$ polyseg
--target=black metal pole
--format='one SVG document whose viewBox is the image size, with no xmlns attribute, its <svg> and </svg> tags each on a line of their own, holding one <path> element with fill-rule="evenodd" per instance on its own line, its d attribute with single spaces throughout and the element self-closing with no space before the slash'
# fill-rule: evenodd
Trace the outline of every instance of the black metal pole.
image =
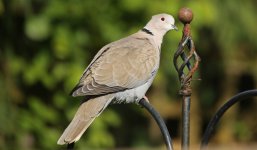
<svg viewBox="0 0 257 150">
<path fill-rule="evenodd" d="M 183 96 L 182 107 L 182 145 L 181 143 L 182 147 L 182 150 L 187 150 L 189 149 L 190 137 L 189 139 L 190 135 L 190 99 L 191 101 L 190 96 Z"/>
<path fill-rule="evenodd" d="M 173 147 L 171 138 L 168 130 L 166 125 L 164 121 L 160 115 L 153 107 L 153 106 L 144 99 L 141 99 L 139 102 L 139 104 L 145 108 L 152 116 L 155 120 L 159 127 L 163 135 L 167 149 L 168 150 L 173 150 Z"/>
<path fill-rule="evenodd" d="M 257 96 L 257 91 L 255 88 L 254 90 L 250 90 L 239 93 L 234 96 L 225 103 L 215 114 L 209 123 L 204 133 L 201 144 L 201 148 L 199 149 L 206 149 L 207 146 L 211 136 L 213 132 L 215 127 L 225 112 L 235 104 L 240 101 L 250 97 Z"/>
</svg>

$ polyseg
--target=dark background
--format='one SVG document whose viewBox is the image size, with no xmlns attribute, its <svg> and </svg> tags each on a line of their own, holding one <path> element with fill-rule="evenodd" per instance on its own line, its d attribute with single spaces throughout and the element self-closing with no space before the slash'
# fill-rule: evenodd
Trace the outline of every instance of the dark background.
<svg viewBox="0 0 257 150">
<path fill-rule="evenodd" d="M 142 28 L 153 15 L 165 12 L 173 15 L 176 19 L 176 24 L 179 28 L 179 32 L 171 31 L 165 36 L 162 48 L 161 65 L 156 79 L 147 94 L 151 102 L 164 118 L 175 142 L 175 147 L 179 147 L 181 133 L 180 129 L 181 119 L 180 113 L 181 99 L 178 95 L 179 85 L 178 78 L 172 63 L 173 54 L 181 37 L 182 24 L 177 19 L 178 10 L 182 7 L 190 7 L 194 13 L 194 19 L 192 23 L 192 36 L 199 54 L 202 59 L 199 71 L 194 75 L 191 118 L 191 145 L 197 147 L 208 121 L 220 105 L 237 92 L 256 87 L 257 73 L 257 39 L 257 31 L 256 27 L 257 21 L 257 2 L 253 0 L 244 1 L 240 0 L 228 1 L 218 0 L 214 1 L 166 0 L 58 0 L 0 0 L 0 145 L 0 149 L 64 149 L 64 147 L 56 145 L 57 140 L 72 118 L 82 98 L 71 98 L 69 93 L 78 81 L 83 71 L 100 48 L 106 44 L 131 34 Z M 134 104 L 126 105 L 112 105 L 95 121 L 76 145 L 76 149 L 117 148 L 164 148 L 164 144 L 159 129 L 146 111 Z M 241 103 L 228 112 L 222 120 L 211 142 L 213 146 L 226 145 L 254 145 L 257 140 L 257 106 L 256 101 L 250 100 Z"/>
</svg>

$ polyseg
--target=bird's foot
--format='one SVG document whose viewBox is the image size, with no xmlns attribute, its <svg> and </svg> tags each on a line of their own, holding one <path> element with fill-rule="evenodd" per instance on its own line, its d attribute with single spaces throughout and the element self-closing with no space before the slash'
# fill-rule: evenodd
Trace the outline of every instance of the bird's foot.
<svg viewBox="0 0 257 150">
<path fill-rule="evenodd" d="M 142 109 L 143 108 L 144 108 L 140 103 L 140 101 L 144 100 L 143 99 L 148 103 L 150 103 L 147 97 L 145 95 L 143 98 L 136 102 L 136 104 L 140 105 Z"/>
<path fill-rule="evenodd" d="M 150 103 L 147 97 L 146 96 L 142 97 L 149 103 Z"/>
</svg>

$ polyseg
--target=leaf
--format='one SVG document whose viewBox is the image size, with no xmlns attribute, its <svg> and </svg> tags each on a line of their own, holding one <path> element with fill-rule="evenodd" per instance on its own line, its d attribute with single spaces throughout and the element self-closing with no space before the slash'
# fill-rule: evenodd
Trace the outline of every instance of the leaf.
<svg viewBox="0 0 257 150">
<path fill-rule="evenodd" d="M 29 100 L 29 104 L 31 109 L 35 116 L 37 116 L 37 118 L 39 118 L 45 122 L 53 123 L 57 121 L 58 119 L 58 117 L 56 111 L 52 108 L 47 106 L 43 103 L 40 101 L 43 101 L 35 97 L 31 97 Z"/>
<path fill-rule="evenodd" d="M 25 25 L 25 32 L 27 36 L 31 39 L 36 41 L 40 41 L 45 39 L 50 35 L 50 31 L 51 27 L 50 28 L 50 23 L 49 19 L 43 16 L 31 16 L 27 18 Z"/>
</svg>

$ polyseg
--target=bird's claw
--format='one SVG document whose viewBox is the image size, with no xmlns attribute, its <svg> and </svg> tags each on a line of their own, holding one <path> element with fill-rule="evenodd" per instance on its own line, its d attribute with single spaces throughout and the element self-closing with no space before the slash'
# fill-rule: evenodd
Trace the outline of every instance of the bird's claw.
<svg viewBox="0 0 257 150">
<path fill-rule="evenodd" d="M 147 97 L 146 96 L 142 97 L 149 103 L 150 103 Z"/>
</svg>

